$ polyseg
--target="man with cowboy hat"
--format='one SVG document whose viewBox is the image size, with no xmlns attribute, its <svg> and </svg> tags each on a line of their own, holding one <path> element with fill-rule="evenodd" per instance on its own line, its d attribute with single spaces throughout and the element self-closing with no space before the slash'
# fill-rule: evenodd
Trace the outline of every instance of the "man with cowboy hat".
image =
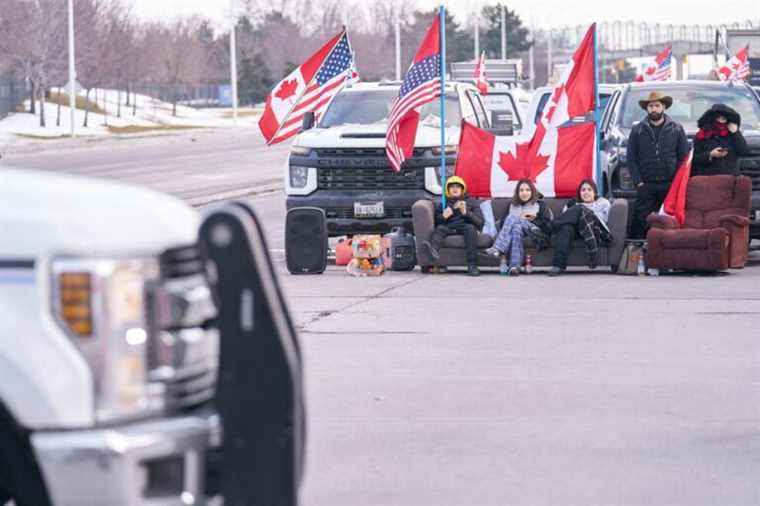
<svg viewBox="0 0 760 506">
<path fill-rule="evenodd" d="M 648 215 L 660 209 L 680 164 L 690 149 L 683 127 L 663 112 L 673 104 L 673 98 L 656 91 L 651 91 L 645 99 L 639 101 L 640 107 L 646 111 L 647 116 L 632 128 L 627 145 L 627 166 L 636 187 L 636 197 L 633 207 L 633 215 L 631 237 L 637 239 L 646 238 L 646 220 Z"/>
</svg>

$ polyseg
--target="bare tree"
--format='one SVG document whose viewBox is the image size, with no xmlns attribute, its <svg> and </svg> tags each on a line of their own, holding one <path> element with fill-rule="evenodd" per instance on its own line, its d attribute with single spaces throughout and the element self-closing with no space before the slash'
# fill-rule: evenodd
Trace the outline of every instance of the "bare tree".
<svg viewBox="0 0 760 506">
<path fill-rule="evenodd" d="M 207 49 L 198 37 L 200 28 L 203 23 L 202 19 L 195 17 L 177 20 L 165 30 L 165 42 L 163 46 L 162 59 L 167 79 L 167 83 L 172 86 L 173 92 L 172 100 L 173 108 L 172 114 L 176 117 L 177 109 L 178 93 L 181 86 L 197 84 L 201 81 L 205 73 L 208 61 Z"/>
</svg>

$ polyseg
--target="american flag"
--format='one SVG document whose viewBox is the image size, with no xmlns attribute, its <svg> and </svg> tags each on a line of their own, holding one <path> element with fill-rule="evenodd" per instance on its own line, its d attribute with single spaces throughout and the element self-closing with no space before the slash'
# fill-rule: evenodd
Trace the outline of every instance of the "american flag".
<svg viewBox="0 0 760 506">
<path fill-rule="evenodd" d="M 440 96 L 441 91 L 440 68 L 441 64 L 439 18 L 436 16 L 420 46 L 413 62 L 405 76 L 397 98 L 393 103 L 389 116 L 386 138 L 386 154 L 392 168 L 396 171 L 400 171 L 403 161 L 412 154 L 419 117 L 419 108 L 425 104 L 434 100 Z"/>
<path fill-rule="evenodd" d="M 726 53 L 726 64 L 719 69 L 718 73 L 721 80 L 728 81 L 741 81 L 746 79 L 750 75 L 749 52 L 749 44 L 732 56 L 728 48 L 724 48 Z"/>
<path fill-rule="evenodd" d="M 324 112 L 334 96 L 341 91 L 346 83 L 358 81 L 358 74 L 355 67 L 353 53 L 346 33 L 342 37 L 319 69 L 313 81 L 308 86 L 303 95 L 293 109 L 288 119 L 281 127 L 277 135 L 269 144 L 274 144 L 285 140 L 299 133 L 303 122 L 303 117 L 306 112 L 314 111 L 317 121 Z"/>
<path fill-rule="evenodd" d="M 647 68 L 643 75 L 637 76 L 637 81 L 666 81 L 671 77 L 672 48 L 669 46 L 656 56 L 654 65 Z"/>
</svg>

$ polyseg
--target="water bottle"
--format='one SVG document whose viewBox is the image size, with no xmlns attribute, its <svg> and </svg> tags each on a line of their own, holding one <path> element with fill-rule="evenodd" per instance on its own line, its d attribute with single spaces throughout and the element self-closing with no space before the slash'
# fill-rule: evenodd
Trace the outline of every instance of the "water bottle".
<svg viewBox="0 0 760 506">
<path fill-rule="evenodd" d="M 500 261 L 500 263 L 499 272 L 501 276 L 508 276 L 509 272 L 509 267 L 507 263 L 506 257 L 502 257 Z"/>
<path fill-rule="evenodd" d="M 646 274 L 646 268 L 644 260 L 644 256 L 643 254 L 639 257 L 637 269 L 637 274 L 640 276 L 645 276 Z"/>
<path fill-rule="evenodd" d="M 525 256 L 525 272 L 530 275 L 533 271 L 532 258 L 533 257 L 529 254 Z"/>
</svg>

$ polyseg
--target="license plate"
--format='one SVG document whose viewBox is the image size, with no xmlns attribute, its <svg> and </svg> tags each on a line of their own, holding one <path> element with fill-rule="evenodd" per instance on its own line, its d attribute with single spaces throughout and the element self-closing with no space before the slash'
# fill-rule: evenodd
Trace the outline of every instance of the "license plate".
<svg viewBox="0 0 760 506">
<path fill-rule="evenodd" d="M 357 202 L 354 205 L 354 216 L 358 218 L 373 218 L 384 217 L 385 214 L 384 209 L 384 202 L 380 202 L 364 204 Z"/>
</svg>

